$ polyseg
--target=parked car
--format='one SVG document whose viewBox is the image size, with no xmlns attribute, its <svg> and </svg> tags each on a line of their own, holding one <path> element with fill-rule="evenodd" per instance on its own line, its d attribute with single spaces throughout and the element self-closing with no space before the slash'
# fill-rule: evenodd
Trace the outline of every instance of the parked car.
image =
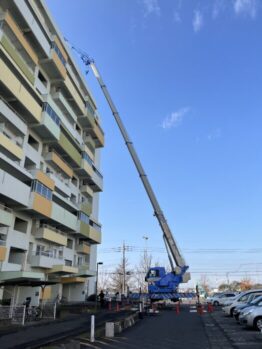
<svg viewBox="0 0 262 349">
<path fill-rule="evenodd" d="M 240 324 L 244 325 L 248 327 L 252 327 L 258 330 L 262 331 L 262 299 L 258 304 L 254 305 L 253 305 L 242 310 L 239 315 L 239 320 Z"/>
<path fill-rule="evenodd" d="M 262 290 L 260 289 L 258 290 L 251 290 L 243 292 L 238 295 L 230 301 L 228 301 L 224 303 L 224 307 L 222 309 L 225 314 L 230 316 L 233 317 L 233 312 L 236 306 L 246 304 L 248 301 L 250 296 L 253 295 L 257 294 L 260 295 L 262 294 Z"/>
<path fill-rule="evenodd" d="M 261 300 L 262 302 L 262 295 L 260 294 L 251 294 L 247 303 L 246 304 L 238 305 L 235 308 L 233 312 L 233 316 L 235 317 L 236 321 L 239 321 L 239 316 L 240 312 L 244 310 L 244 309 L 254 305 L 256 305 L 260 303 Z"/>
<path fill-rule="evenodd" d="M 236 296 L 236 293 L 229 291 L 231 292 L 226 292 L 218 294 L 213 294 L 215 295 L 211 297 L 207 297 L 207 302 L 213 304 L 215 306 L 222 305 L 225 300 L 231 299 Z"/>
</svg>

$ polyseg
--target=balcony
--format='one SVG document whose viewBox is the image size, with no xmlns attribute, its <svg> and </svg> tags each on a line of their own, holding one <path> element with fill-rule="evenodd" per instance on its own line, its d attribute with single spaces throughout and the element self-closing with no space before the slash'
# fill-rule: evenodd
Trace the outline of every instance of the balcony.
<svg viewBox="0 0 262 349">
<path fill-rule="evenodd" d="M 3 20 L 5 25 L 7 25 L 12 32 L 16 38 L 16 39 L 20 44 L 23 48 L 27 54 L 28 58 L 30 58 L 34 63 L 36 65 L 38 64 L 38 60 L 37 55 L 34 51 L 33 49 L 28 42 L 23 33 L 18 26 L 8 11 L 7 11 L 1 19 Z"/>
<path fill-rule="evenodd" d="M 51 218 L 52 208 L 52 201 L 45 197 L 41 195 L 36 192 L 31 192 L 30 196 L 29 205 L 29 209 L 41 217 L 43 216 L 46 217 Z"/>
<path fill-rule="evenodd" d="M 61 79 L 65 80 L 67 75 L 66 66 L 67 59 L 67 55 L 57 37 L 55 37 L 53 43 L 52 41 L 51 46 L 50 57 L 47 59 L 41 60 L 41 63 L 44 67 L 46 72 L 50 77 L 52 79 Z"/>
<path fill-rule="evenodd" d="M 101 232 L 99 232 L 91 226 L 88 224 L 82 221 L 79 221 L 78 228 L 78 232 L 85 238 L 89 239 L 91 241 L 89 242 L 100 244 L 101 242 Z"/>
<path fill-rule="evenodd" d="M 63 277 L 65 278 L 61 278 L 60 283 L 63 284 L 71 284 L 84 283 L 86 282 L 86 278 L 80 277 Z"/>
<path fill-rule="evenodd" d="M 21 116 L 13 109 L 9 103 L 0 97 L 0 109 L 1 117 L 4 118 L 5 121 L 4 122 L 10 123 L 13 125 L 11 126 L 15 128 L 17 134 L 24 136 L 27 134 L 27 127 L 26 123 L 22 121 Z"/>
<path fill-rule="evenodd" d="M 64 115 L 65 115 L 67 119 L 71 121 L 71 124 L 75 122 L 77 122 L 77 117 L 74 111 L 70 105 L 67 100 L 61 92 L 62 91 L 58 91 L 52 94 L 52 96 L 53 100 L 56 102 L 63 114 Z"/>
<path fill-rule="evenodd" d="M 9 39 L 6 35 L 2 35 L 0 42 L 5 51 L 13 60 L 24 75 L 29 81 L 32 84 L 30 85 L 34 85 L 35 79 L 34 73 L 33 72 L 28 66 L 26 62 L 21 57 L 18 53 L 17 49 L 14 47 Z"/>
<path fill-rule="evenodd" d="M 30 194 L 30 187 L 22 182 L 18 179 L 16 177 L 12 176 L 7 172 L 0 169 L 0 194 L 6 197 L 13 205 L 23 207 L 28 207 L 28 205 Z"/>
<path fill-rule="evenodd" d="M 0 78 L 0 86 L 3 97 L 7 100 L 12 100 L 11 105 L 16 109 L 14 110 L 19 110 L 19 113 L 24 116 L 22 117 L 30 123 L 35 123 L 41 121 L 42 108 L 33 97 L 30 93 L 16 76 L 9 68 L 4 61 L 0 58 L 0 69 L 1 73 Z"/>
<path fill-rule="evenodd" d="M 101 173 L 94 167 L 94 172 L 93 173 L 91 186 L 94 192 L 99 192 L 103 191 L 103 177 Z"/>
<path fill-rule="evenodd" d="M 63 155 L 68 157 L 68 161 L 70 161 L 70 165 L 72 162 L 73 164 L 79 166 L 77 167 L 81 167 L 81 155 L 80 153 L 75 146 L 74 146 L 63 132 L 60 133 L 60 138 L 58 143 L 62 150 Z"/>
<path fill-rule="evenodd" d="M 5 135 L 0 128 L 0 151 L 1 151 L 10 158 L 15 161 L 20 160 L 22 159 L 24 154 L 22 148 L 15 143 L 15 140 L 12 140 Z"/>
<path fill-rule="evenodd" d="M 58 141 L 60 137 L 60 119 L 56 113 L 51 107 L 48 103 L 44 103 L 43 108 L 42 114 L 42 118 L 40 124 L 35 126 L 34 129 L 37 134 L 46 141 L 48 140 L 51 141 Z"/>
<path fill-rule="evenodd" d="M 28 42 L 23 33 L 18 26 L 14 20 L 7 11 L 4 16 L 2 22 L 2 28 L 3 34 L 1 38 L 1 44 L 5 51 L 12 60 L 17 66 L 25 77 L 31 84 L 33 87 L 35 79 L 34 74 L 35 67 L 38 63 L 38 59 L 36 54 Z"/>
<path fill-rule="evenodd" d="M 82 264 L 84 265 L 80 265 L 79 268 L 78 277 L 89 277 L 97 275 L 95 271 L 91 271 L 90 269 L 90 265 L 88 264 Z"/>
<path fill-rule="evenodd" d="M 88 216 L 90 216 L 92 212 L 92 203 L 88 201 L 87 201 L 83 203 L 82 203 L 80 207 L 80 210 L 86 214 Z"/>
<path fill-rule="evenodd" d="M 28 236 L 24 233 L 20 232 L 16 230 L 10 230 L 10 228 L 7 237 L 7 243 L 8 245 L 21 250 L 27 251 L 29 246 L 29 241 Z"/>
<path fill-rule="evenodd" d="M 36 252 L 31 255 L 30 259 L 31 267 L 37 267 L 47 269 L 52 269 L 54 265 L 59 265 L 60 262 L 61 264 L 61 259 L 63 258 L 58 258 L 54 256 L 55 255 L 51 252 L 45 252 L 41 251 L 43 252 Z"/>
<path fill-rule="evenodd" d="M 44 156 L 45 160 L 53 166 L 59 171 L 62 171 L 64 175 L 65 175 L 69 178 L 72 178 L 73 174 L 73 171 L 66 163 L 55 151 L 51 151 Z"/>
<path fill-rule="evenodd" d="M 51 242 L 61 246 L 66 246 L 67 244 L 67 238 L 66 236 L 61 234 L 61 232 L 46 225 L 42 226 L 37 230 L 36 236 L 35 234 L 36 239 L 40 239 L 45 240 L 49 242 Z"/>
<path fill-rule="evenodd" d="M 83 244 L 76 245 L 76 249 L 75 247 L 76 252 L 80 254 L 84 254 L 86 255 L 90 254 L 90 246 L 86 244 L 83 243 Z"/>
<path fill-rule="evenodd" d="M 2 205 L 0 205 L 0 227 L 7 226 L 11 226 L 13 221 L 13 216 L 12 211 L 8 208 Z"/>
<path fill-rule="evenodd" d="M 84 100 L 82 99 L 80 94 L 69 76 L 67 75 L 65 80 L 63 86 L 62 86 L 64 90 L 65 96 L 71 102 L 71 106 L 73 109 L 75 114 L 78 115 L 84 115 L 86 114 L 86 110 Z"/>
<path fill-rule="evenodd" d="M 47 273 L 52 273 L 64 275 L 62 274 L 77 274 L 78 272 L 78 268 L 71 266 L 69 266 L 61 264 L 60 265 L 58 264 L 59 265 L 54 265 L 50 271 Z"/>
<path fill-rule="evenodd" d="M 62 225 L 67 229 L 74 231 L 76 230 L 77 226 L 77 217 L 73 214 L 68 211 L 59 205 L 54 202 L 53 201 L 51 216 L 50 218 L 56 222 L 61 224 Z"/>
<path fill-rule="evenodd" d="M 82 115 L 78 117 L 78 120 L 80 124 L 83 128 L 93 128 L 95 125 L 95 111 L 93 107 L 91 105 L 89 101 L 87 101 L 85 102 L 86 106 L 86 112 Z"/>
<path fill-rule="evenodd" d="M 35 169 L 37 170 L 31 170 L 30 172 L 35 180 L 39 181 L 41 183 L 46 187 L 52 191 L 54 191 L 55 185 L 54 180 L 52 179 L 43 172 L 41 170 Z M 41 194 L 41 192 L 38 193 Z"/>
<path fill-rule="evenodd" d="M 98 118 L 95 118 L 95 122 L 93 126 L 94 127 L 87 127 L 87 132 L 93 137 L 96 148 L 103 147 L 104 145 L 104 133 L 97 119 Z"/>
<path fill-rule="evenodd" d="M 93 190 L 90 187 L 90 186 L 86 184 L 81 186 L 80 185 L 80 190 L 83 195 L 88 198 L 92 198 L 94 193 L 93 194 Z"/>
</svg>

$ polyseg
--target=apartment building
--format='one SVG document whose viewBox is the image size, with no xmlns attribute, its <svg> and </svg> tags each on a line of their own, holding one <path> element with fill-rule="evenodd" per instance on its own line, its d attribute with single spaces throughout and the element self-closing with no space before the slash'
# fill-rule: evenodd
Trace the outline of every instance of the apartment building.
<svg viewBox="0 0 262 349">
<path fill-rule="evenodd" d="M 103 188 L 103 178 L 99 170 L 99 153 L 104 144 L 104 136 L 100 123 L 96 105 L 83 77 L 76 66 L 62 35 L 57 28 L 43 0 L 0 0 L 0 286 L 0 300 L 7 302 L 11 299 L 16 303 L 22 303 L 27 296 L 32 298 L 31 304 L 38 304 L 41 299 L 55 299 L 58 295 L 69 301 L 81 301 L 94 292 L 95 286 L 96 256 L 97 244 L 101 243 L 101 226 L 98 219 L 99 194 Z"/>
</svg>

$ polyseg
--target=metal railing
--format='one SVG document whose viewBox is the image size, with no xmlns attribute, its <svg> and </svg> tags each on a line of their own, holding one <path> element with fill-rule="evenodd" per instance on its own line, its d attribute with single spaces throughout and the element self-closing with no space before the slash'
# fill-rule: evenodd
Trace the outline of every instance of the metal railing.
<svg viewBox="0 0 262 349">
<path fill-rule="evenodd" d="M 57 229 L 47 224 L 40 224 L 40 228 L 46 228 L 53 231 L 54 232 L 61 235 L 66 237 L 67 235 L 60 230 Z"/>
<path fill-rule="evenodd" d="M 62 256 L 57 255 L 59 256 L 57 256 L 54 251 L 32 251 L 31 256 L 42 256 L 54 259 L 62 260 L 65 258 Z"/>
</svg>

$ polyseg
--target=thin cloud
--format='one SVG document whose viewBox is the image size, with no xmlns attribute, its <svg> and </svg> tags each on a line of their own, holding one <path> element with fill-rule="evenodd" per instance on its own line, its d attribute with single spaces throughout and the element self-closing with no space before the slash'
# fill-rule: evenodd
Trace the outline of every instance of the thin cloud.
<svg viewBox="0 0 262 349">
<path fill-rule="evenodd" d="M 212 13 L 212 18 L 215 19 L 218 17 L 221 12 L 225 10 L 226 6 L 225 0 L 215 0 L 213 4 Z"/>
<path fill-rule="evenodd" d="M 250 18 L 254 18 L 256 17 L 258 4 L 257 0 L 234 0 L 233 7 L 234 5 L 234 10 L 237 15 L 246 15 L 252 17 Z"/>
<path fill-rule="evenodd" d="M 216 129 L 209 133 L 207 137 L 208 141 L 211 141 L 221 138 L 222 133 L 220 128 L 216 128 Z"/>
<path fill-rule="evenodd" d="M 190 110 L 190 108 L 189 107 L 185 107 L 173 112 L 164 119 L 161 126 L 162 126 L 163 129 L 169 129 L 175 127 L 177 127 L 183 120 L 185 116 Z"/>
<path fill-rule="evenodd" d="M 182 21 L 181 18 L 181 17 L 178 11 L 174 11 L 173 18 L 173 19 L 175 23 L 180 23 Z"/>
<path fill-rule="evenodd" d="M 193 27 L 193 28 L 196 33 L 200 31 L 203 25 L 203 17 L 202 13 L 198 10 L 195 10 L 194 12 L 193 23 L 192 21 Z"/>
<path fill-rule="evenodd" d="M 160 16 L 161 12 L 160 6 L 158 0 L 144 0 L 142 1 L 144 8 L 144 16 L 146 17 L 152 14 L 153 15 L 155 15 Z"/>
</svg>

